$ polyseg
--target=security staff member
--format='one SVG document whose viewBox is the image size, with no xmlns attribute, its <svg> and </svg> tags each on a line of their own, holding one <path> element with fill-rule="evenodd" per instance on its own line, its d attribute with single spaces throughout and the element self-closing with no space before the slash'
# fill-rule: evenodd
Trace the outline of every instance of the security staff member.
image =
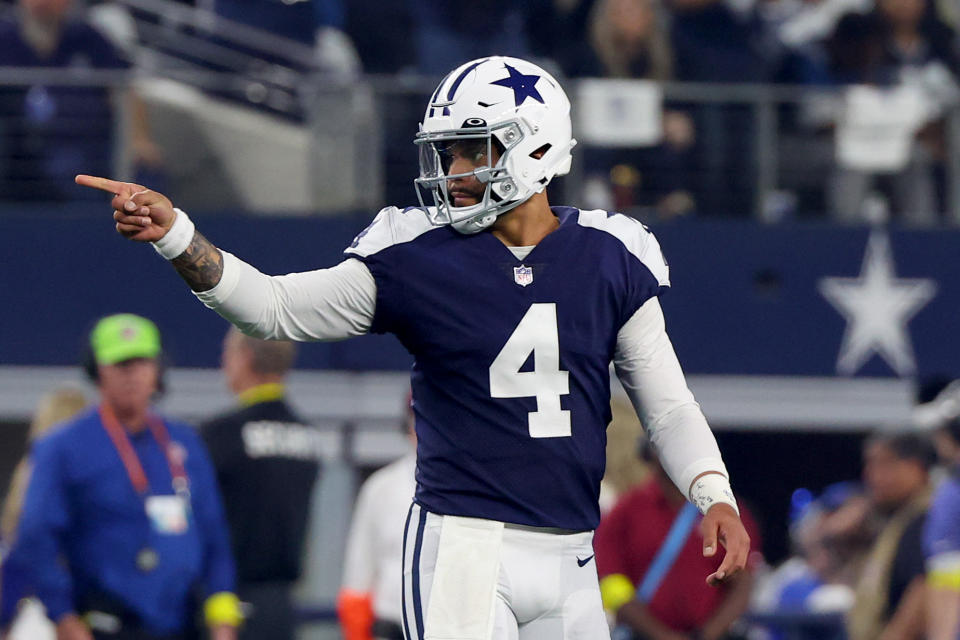
<svg viewBox="0 0 960 640">
<path fill-rule="evenodd" d="M 33 445 L 32 471 L 12 556 L 57 626 L 57 640 L 181 640 L 193 636 L 195 594 L 205 595 L 204 612 L 213 640 L 234 640 L 241 619 L 239 603 L 234 593 L 235 570 L 230 553 L 227 528 L 213 470 L 199 437 L 187 426 L 164 418 L 150 410 L 151 400 L 159 389 L 161 345 L 157 326 L 143 317 L 123 313 L 101 319 L 90 334 L 87 370 L 98 386 L 100 403 Z"/>
<path fill-rule="evenodd" d="M 291 409 L 285 399 L 284 381 L 295 357 L 294 343 L 251 338 L 232 328 L 225 337 L 221 364 L 227 385 L 237 396 L 240 407 L 205 424 L 201 431 L 211 455 L 225 500 L 238 573 L 238 596 L 250 605 L 249 616 L 241 635 L 244 640 L 284 640 L 294 638 L 294 626 L 291 587 L 301 574 L 301 559 L 311 495 L 319 467 L 318 430 L 305 424 Z"/>
</svg>

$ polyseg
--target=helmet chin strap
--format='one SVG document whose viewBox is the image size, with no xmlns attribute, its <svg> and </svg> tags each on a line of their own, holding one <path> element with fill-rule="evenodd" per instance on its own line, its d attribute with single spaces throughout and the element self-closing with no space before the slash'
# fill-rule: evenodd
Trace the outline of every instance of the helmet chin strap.
<svg viewBox="0 0 960 640">
<path fill-rule="evenodd" d="M 484 230 L 492 225 L 498 217 L 495 213 L 485 215 L 454 223 L 450 225 L 458 232 L 464 235 L 469 235 L 477 233 Z"/>
<path fill-rule="evenodd" d="M 527 200 L 528 198 L 522 201 L 511 203 L 511 206 L 498 212 L 482 213 L 468 219 L 451 223 L 452 227 L 461 234 L 470 235 L 484 230 L 490 227 L 496 220 L 498 216 L 508 213 Z"/>
</svg>

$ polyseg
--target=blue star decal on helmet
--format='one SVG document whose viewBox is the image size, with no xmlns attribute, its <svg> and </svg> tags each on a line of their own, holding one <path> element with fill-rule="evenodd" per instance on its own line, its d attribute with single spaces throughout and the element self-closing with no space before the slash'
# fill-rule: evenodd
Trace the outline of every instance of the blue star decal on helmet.
<svg viewBox="0 0 960 640">
<path fill-rule="evenodd" d="M 515 106 L 520 106 L 527 98 L 531 98 L 541 103 L 545 103 L 535 85 L 541 76 L 531 74 L 529 75 L 524 74 L 509 64 L 504 64 L 505 67 L 509 74 L 508 77 L 492 82 L 491 84 L 507 87 L 514 90 Z"/>
</svg>

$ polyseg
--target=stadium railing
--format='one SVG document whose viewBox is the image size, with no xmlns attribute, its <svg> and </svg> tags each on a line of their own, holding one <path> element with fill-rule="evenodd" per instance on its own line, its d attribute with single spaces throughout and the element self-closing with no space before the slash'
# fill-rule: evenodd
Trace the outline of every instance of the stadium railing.
<svg viewBox="0 0 960 640">
<path fill-rule="evenodd" d="M 413 197 L 411 182 L 417 170 L 412 138 L 422 114 L 424 97 L 432 90 L 435 79 L 416 76 L 364 76 L 351 80 L 281 65 L 267 65 L 258 71 L 218 70 L 198 64 L 176 64 L 155 49 L 153 63 L 132 74 L 89 70 L 0 68 L 0 89 L 59 86 L 120 87 L 132 82 L 140 89 L 154 117 L 154 136 L 174 165 L 199 169 L 173 174 L 171 191 L 184 191 L 191 207 L 271 211 L 302 214 L 379 208 L 385 202 L 409 203 Z M 660 86 L 664 108 L 692 113 L 696 138 L 686 174 L 690 189 L 700 195 L 697 212 L 775 221 L 796 216 L 824 217 L 824 189 L 836 167 L 834 138 L 827 125 L 812 128 L 797 122 L 812 101 L 836 99 L 839 94 L 802 87 L 671 83 Z M 955 106 L 945 114 L 943 141 L 946 154 L 929 168 L 943 173 L 941 199 L 945 223 L 960 223 L 960 113 Z M 588 200 L 588 181 L 609 168 L 591 164 L 591 152 L 603 148 L 587 139 L 576 155 L 572 173 L 559 184 L 563 199 L 573 202 Z M 130 162 L 123 152 L 123 107 L 116 122 L 120 151 L 115 155 L 116 176 L 130 177 Z M 567 84 L 577 113 L 580 85 L 572 80 Z M 645 203 L 628 202 L 617 208 L 643 213 Z M 0 130 L 0 153 L 12 129 Z M 0 118 L 12 123 L 22 114 L 6 112 Z M 583 124 L 575 119 L 575 136 Z"/>
</svg>

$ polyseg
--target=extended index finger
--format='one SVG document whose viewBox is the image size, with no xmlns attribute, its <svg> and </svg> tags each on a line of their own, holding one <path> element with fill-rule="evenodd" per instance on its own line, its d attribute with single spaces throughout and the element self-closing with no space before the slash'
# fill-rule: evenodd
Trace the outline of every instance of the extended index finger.
<svg viewBox="0 0 960 640">
<path fill-rule="evenodd" d="M 79 185 L 98 189 L 113 194 L 120 194 L 123 190 L 127 183 L 117 181 L 106 178 L 83 174 L 75 176 L 75 182 Z"/>
</svg>

